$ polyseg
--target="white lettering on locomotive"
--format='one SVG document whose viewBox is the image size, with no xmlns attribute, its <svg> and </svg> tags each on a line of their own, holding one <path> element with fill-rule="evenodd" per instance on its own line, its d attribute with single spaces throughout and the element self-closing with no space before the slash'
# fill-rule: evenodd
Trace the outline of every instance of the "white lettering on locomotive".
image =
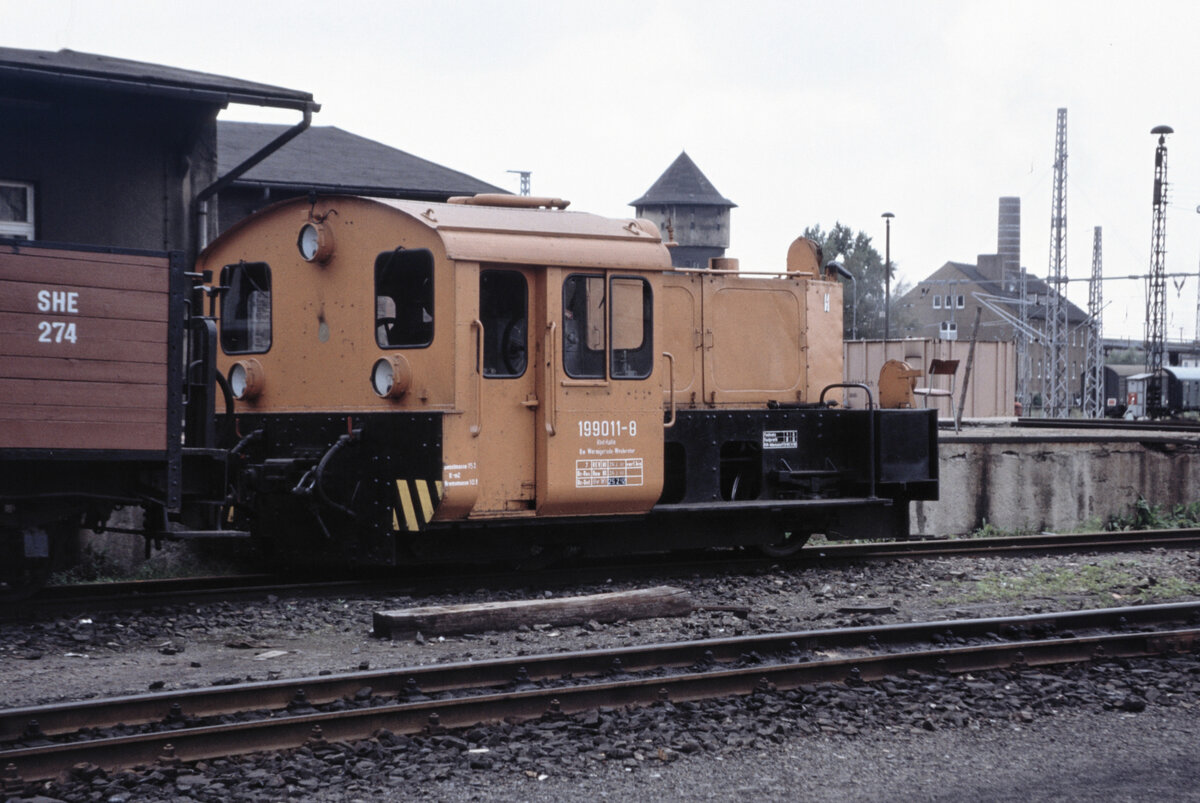
<svg viewBox="0 0 1200 803">
<path fill-rule="evenodd" d="M 633 486 L 642 486 L 644 473 L 642 458 L 610 458 L 576 460 L 576 488 L 586 488 Z"/>
<path fill-rule="evenodd" d="M 798 432 L 795 430 L 784 430 L 782 431 L 763 431 L 762 438 L 762 449 L 793 449 L 798 447 Z"/>
</svg>

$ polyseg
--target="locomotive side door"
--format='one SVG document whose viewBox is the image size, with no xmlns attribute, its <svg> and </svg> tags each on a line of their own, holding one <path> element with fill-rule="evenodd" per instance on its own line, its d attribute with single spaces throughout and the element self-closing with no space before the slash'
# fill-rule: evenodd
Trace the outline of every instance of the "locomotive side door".
<svg viewBox="0 0 1200 803">
<path fill-rule="evenodd" d="M 479 316 L 471 325 L 475 341 L 474 353 L 476 364 L 473 374 L 479 392 L 471 430 L 477 447 L 478 495 L 472 515 L 491 516 L 533 515 L 535 495 L 535 416 L 539 405 L 536 387 L 537 366 L 531 354 L 530 321 L 532 292 L 540 280 L 538 273 L 525 267 L 484 264 L 479 269 Z"/>
<path fill-rule="evenodd" d="M 650 510 L 661 494 L 663 471 L 663 377 L 665 373 L 655 332 L 660 306 L 661 274 L 615 270 L 548 268 L 539 305 L 543 313 L 539 362 L 540 404 L 537 433 L 537 515 L 562 515 L 634 513 Z"/>
</svg>

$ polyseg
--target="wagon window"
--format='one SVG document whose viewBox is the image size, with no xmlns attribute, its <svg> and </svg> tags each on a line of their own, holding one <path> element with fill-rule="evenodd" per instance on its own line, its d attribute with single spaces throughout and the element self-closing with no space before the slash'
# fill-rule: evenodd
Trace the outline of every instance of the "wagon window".
<svg viewBox="0 0 1200 803">
<path fill-rule="evenodd" d="M 652 320 L 652 298 L 649 283 L 638 277 L 614 277 L 610 284 L 611 345 L 610 370 L 612 378 L 629 379 L 639 379 L 649 377 L 653 367 Z"/>
<path fill-rule="evenodd" d="M 230 354 L 253 353 L 263 353 L 269 350 L 272 338 L 271 323 L 271 279 L 269 266 L 265 263 L 240 263 L 222 267 L 220 283 L 224 290 L 221 299 L 221 314 L 220 340 L 223 351 Z"/>
<path fill-rule="evenodd" d="M 567 277 L 563 285 L 563 363 L 566 374 L 574 378 L 605 378 L 604 353 L 606 336 L 605 329 L 605 285 L 603 276 L 575 274 Z"/>
<path fill-rule="evenodd" d="M 375 327 L 377 343 L 382 348 L 420 347 L 427 346 L 432 342 L 434 330 L 433 257 L 429 249 L 399 249 L 379 254 L 375 262 Z"/>
<path fill-rule="evenodd" d="M 480 319 L 483 326 L 483 376 L 488 377 L 518 377 L 523 375 L 527 365 L 528 296 L 526 279 L 520 272 L 504 270 L 483 270 L 480 275 Z"/>
</svg>

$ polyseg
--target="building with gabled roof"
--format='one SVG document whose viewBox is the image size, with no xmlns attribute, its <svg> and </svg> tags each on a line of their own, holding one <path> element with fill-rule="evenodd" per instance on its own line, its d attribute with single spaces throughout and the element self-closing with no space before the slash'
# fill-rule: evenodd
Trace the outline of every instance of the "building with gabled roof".
<svg viewBox="0 0 1200 803">
<path fill-rule="evenodd" d="M 678 243 L 671 250 L 673 264 L 677 267 L 707 268 L 710 259 L 722 257 L 729 246 L 730 210 L 737 205 L 721 195 L 684 150 L 643 195 L 629 204 L 635 207 L 637 217 L 648 219 L 657 225 L 664 237 Z"/>
<path fill-rule="evenodd" d="M 333 126 L 311 126 L 234 181 L 219 194 L 220 226 L 222 232 L 239 219 L 268 204 L 311 192 L 348 194 L 417 200 L 445 201 L 451 196 L 509 192 L 471 176 Z M 284 132 L 286 125 L 218 121 L 218 170 L 224 174 Z"/>
<path fill-rule="evenodd" d="M 1046 329 L 1046 318 L 1051 289 L 1046 282 L 1016 267 L 1019 263 L 1019 206 L 1014 212 L 1011 199 L 1001 199 L 1001 222 L 997 254 L 978 255 L 975 264 L 949 261 L 920 281 L 899 300 L 902 336 L 948 340 L 969 339 L 972 335 L 976 307 L 980 309 L 978 341 L 1018 341 L 1020 313 L 1020 274 L 1025 272 L 1029 327 L 1042 334 Z M 1077 398 L 1082 392 L 1079 380 L 1084 369 L 1087 313 L 1066 299 L 1068 319 L 1067 348 L 1068 386 L 1073 388 L 1072 395 Z M 1046 380 L 1048 355 L 1044 337 L 1038 337 L 1030 345 L 1030 388 L 1035 404 L 1039 403 L 1043 384 Z"/>
<path fill-rule="evenodd" d="M 0 48 L 0 236 L 109 247 L 183 251 L 193 256 L 222 229 L 264 204 L 314 190 L 399 198 L 444 200 L 451 196 L 506 191 L 462 173 L 334 127 L 311 127 L 312 114 L 321 108 L 307 92 L 172 67 L 67 50 L 56 52 Z M 218 112 L 235 103 L 299 111 L 298 123 L 290 126 L 217 121 Z"/>
<path fill-rule="evenodd" d="M 116 247 L 194 252 L 215 230 L 215 224 L 202 213 L 219 177 L 216 161 L 216 116 L 233 103 L 296 110 L 307 120 L 319 108 L 310 93 L 228 77 L 88 53 L 0 48 L 0 236 Z"/>
</svg>

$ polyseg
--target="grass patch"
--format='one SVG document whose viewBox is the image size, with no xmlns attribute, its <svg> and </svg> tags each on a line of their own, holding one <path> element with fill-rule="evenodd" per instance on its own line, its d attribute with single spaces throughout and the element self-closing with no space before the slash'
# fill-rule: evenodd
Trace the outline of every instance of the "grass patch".
<svg viewBox="0 0 1200 803">
<path fill-rule="evenodd" d="M 1167 506 L 1161 505 L 1153 505 L 1143 498 L 1139 496 L 1129 513 L 1122 515 L 1111 515 L 1105 523 L 1103 529 L 1109 531 L 1160 529 L 1174 529 L 1191 528 L 1200 526 L 1200 501 L 1190 503 Z"/>
<path fill-rule="evenodd" d="M 1019 574 L 992 573 L 979 578 L 961 583 L 958 590 L 949 594 L 951 601 L 959 603 L 1032 599 L 1043 597 L 1080 596 L 1096 598 L 1097 604 L 1113 606 L 1155 602 L 1200 595 L 1200 583 L 1173 577 L 1159 579 L 1146 574 L 1144 569 L 1115 559 L 1090 564 L 1036 569 L 1030 572 Z"/>
<path fill-rule="evenodd" d="M 1165 505 L 1156 505 L 1139 496 L 1126 513 L 1115 513 L 1103 518 L 1098 517 L 1082 522 L 1073 532 L 1079 533 L 1104 531 L 1108 532 L 1123 531 L 1179 529 L 1200 527 L 1200 501 L 1185 504 Z M 1002 529 L 985 520 L 981 526 L 962 537 L 969 538 L 1001 538 L 1035 534 L 1040 531 L 1033 528 L 1021 528 L 1013 530 Z"/>
<path fill-rule="evenodd" d="M 1007 530 L 1000 528 L 985 520 L 982 526 L 970 532 L 962 537 L 969 538 L 999 538 L 1020 536 L 1033 534 L 1037 531 L 1031 528 L 1025 528 L 1013 530 Z"/>
</svg>

